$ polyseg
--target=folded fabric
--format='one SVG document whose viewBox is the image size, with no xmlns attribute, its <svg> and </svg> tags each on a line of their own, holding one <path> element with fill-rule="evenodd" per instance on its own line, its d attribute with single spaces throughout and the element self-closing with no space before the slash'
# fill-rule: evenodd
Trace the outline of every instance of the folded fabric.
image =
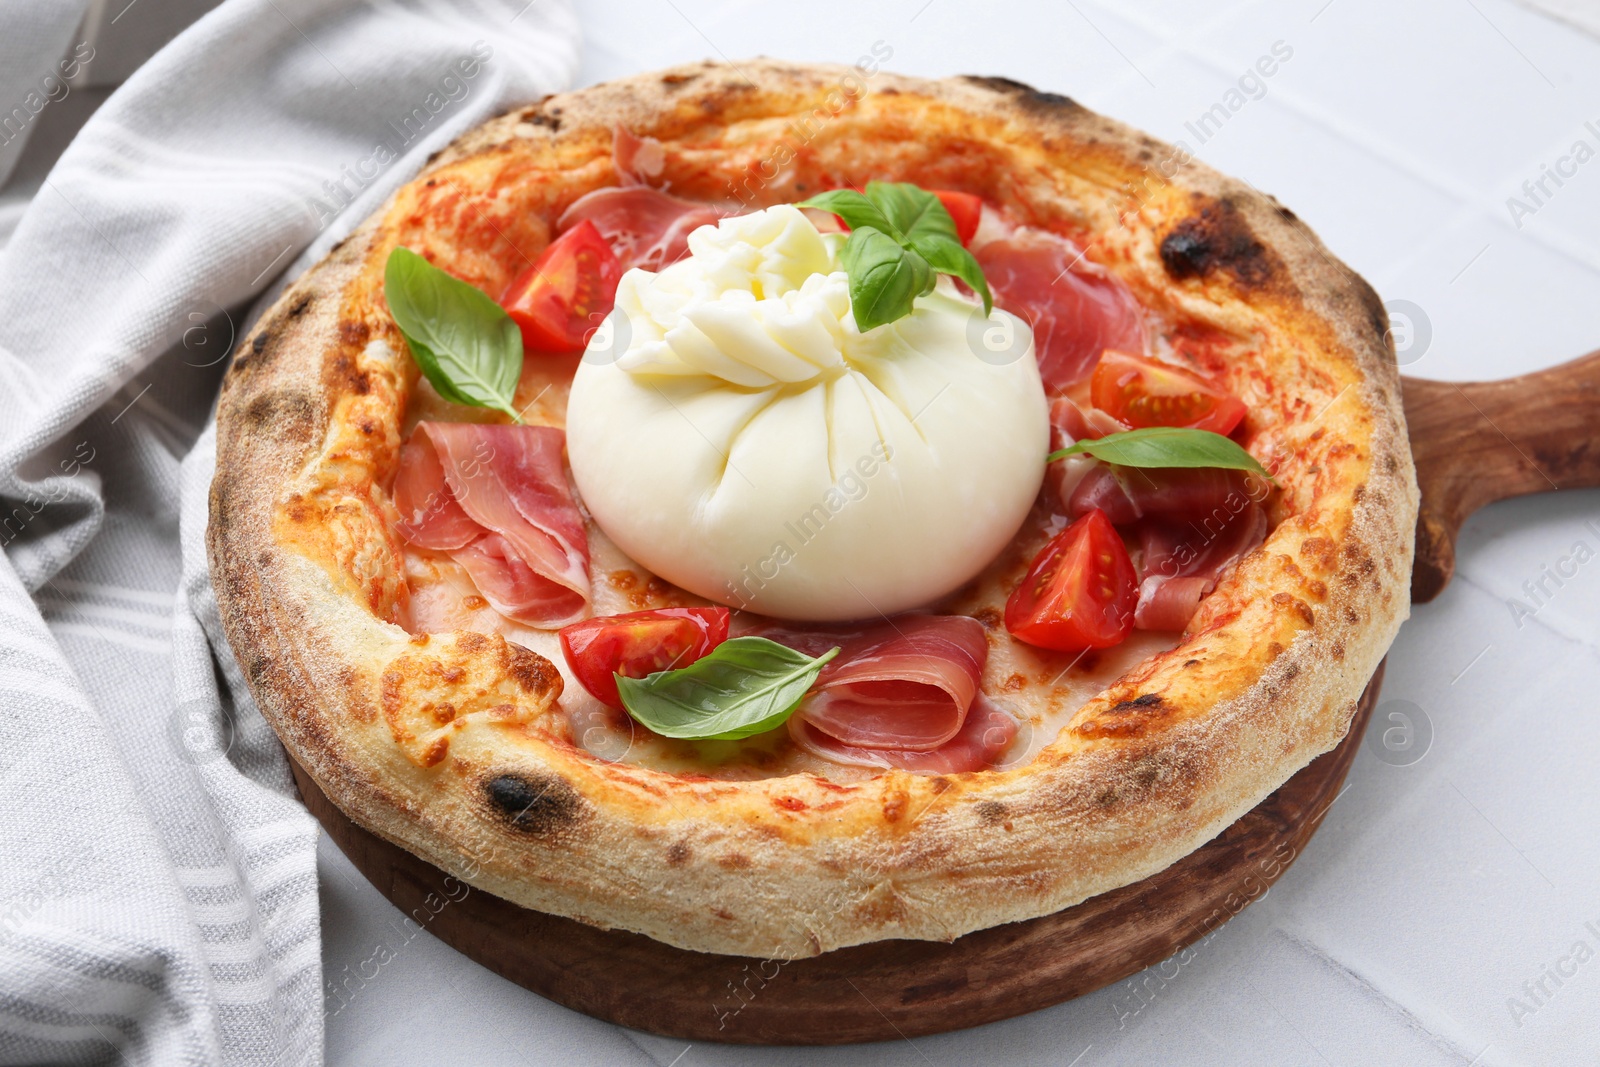
<svg viewBox="0 0 1600 1067">
<path fill-rule="evenodd" d="M 331 0 L 229 0 L 178 36 L 108 99 L 58 161 L 0 258 L 0 696 L 0 1063 L 320 1064 L 323 1004 L 313 821 L 295 801 L 282 750 L 253 705 L 219 630 L 202 543 L 214 445 L 206 425 L 227 354 L 269 293 L 321 255 L 448 140 L 495 113 L 563 87 L 576 71 L 578 27 L 565 0 L 450 3 L 396 0 L 354 7 Z M 64 4 L 53 20 L 16 21 L 24 5 L 0 2 L 0 91 L 15 94 L 69 52 L 81 10 Z"/>
</svg>

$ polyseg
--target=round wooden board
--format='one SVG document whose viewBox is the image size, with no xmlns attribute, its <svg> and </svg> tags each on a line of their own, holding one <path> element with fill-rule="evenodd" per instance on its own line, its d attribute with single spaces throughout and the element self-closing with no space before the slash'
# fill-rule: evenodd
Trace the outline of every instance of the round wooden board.
<svg viewBox="0 0 1600 1067">
<path fill-rule="evenodd" d="M 1341 789 L 1380 689 L 1382 664 L 1365 690 L 1345 741 L 1310 764 L 1207 845 L 1141 882 L 1102 894 L 1053 915 L 975 932 L 950 943 L 886 940 L 785 963 L 680 950 L 633 933 L 600 929 L 525 909 L 480 891 L 468 891 L 439 869 L 350 822 L 297 764 L 293 771 L 305 802 L 346 855 L 385 897 L 446 943 L 509 980 L 568 1007 L 624 1026 L 685 1039 L 737 1043 L 818 1045 L 885 1040 L 955 1030 L 1025 1014 L 1087 993 L 1140 971 L 1206 935 L 1264 893 L 1302 851 Z"/>
</svg>

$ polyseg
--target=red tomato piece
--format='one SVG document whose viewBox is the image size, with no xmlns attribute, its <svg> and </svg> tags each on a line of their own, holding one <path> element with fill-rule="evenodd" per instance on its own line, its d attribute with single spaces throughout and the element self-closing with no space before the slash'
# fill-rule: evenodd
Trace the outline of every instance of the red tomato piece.
<svg viewBox="0 0 1600 1067">
<path fill-rule="evenodd" d="M 559 636 L 564 656 L 579 681 L 590 693 L 613 709 L 623 710 L 616 682 L 616 674 L 638 679 L 659 671 L 684 667 L 700 659 L 728 638 L 730 613 L 727 607 L 688 607 L 649 610 L 589 619 L 560 629 Z"/>
<path fill-rule="evenodd" d="M 1119 351 L 1107 349 L 1100 358 L 1091 378 L 1091 395 L 1094 406 L 1135 428 L 1166 426 L 1196 428 L 1226 435 L 1238 426 L 1247 412 L 1245 404 L 1234 396 L 1178 369 Z"/>
<path fill-rule="evenodd" d="M 1095 510 L 1078 519 L 1051 540 L 1035 559 L 1021 583 L 1007 601 L 1004 625 L 1016 639 L 1041 647 L 1065 651 L 1112 647 L 1129 637 L 1134 627 L 1138 593 L 1137 575 L 1122 539 L 1103 512 Z"/>
<path fill-rule="evenodd" d="M 983 201 L 978 196 L 968 193 L 945 190 L 930 190 L 941 202 L 953 219 L 960 240 L 964 246 L 973 238 L 980 224 L 983 205 Z"/>
<path fill-rule="evenodd" d="M 526 350 L 556 353 L 583 350 L 591 333 L 613 309 L 617 285 L 623 272 L 619 259 L 591 221 L 586 219 L 553 241 L 526 271 L 517 276 L 501 295 L 500 303 L 521 330 Z"/>
</svg>

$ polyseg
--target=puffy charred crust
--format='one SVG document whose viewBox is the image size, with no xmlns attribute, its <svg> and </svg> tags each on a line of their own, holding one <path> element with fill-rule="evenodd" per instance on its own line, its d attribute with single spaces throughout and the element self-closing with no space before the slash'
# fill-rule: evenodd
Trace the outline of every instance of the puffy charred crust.
<svg viewBox="0 0 1600 1067">
<path fill-rule="evenodd" d="M 1168 274 L 1175 280 L 1207 279 L 1219 273 L 1227 276 L 1242 290 L 1261 289 L 1272 283 L 1283 271 L 1283 265 L 1257 236 L 1233 199 L 1226 197 L 1212 201 L 1202 198 L 1195 214 L 1177 223 L 1160 242 L 1160 256 Z"/>
<path fill-rule="evenodd" d="M 414 373 L 381 305 L 381 262 L 397 240 L 418 240 L 486 289 L 505 282 L 508 266 L 489 251 L 505 232 L 531 252 L 548 239 L 545 217 L 616 177 L 610 153 L 615 124 L 662 138 L 686 196 L 717 196 L 772 150 L 796 116 L 809 116 L 852 68 L 755 62 L 694 65 L 552 97 L 470 131 L 286 293 L 244 342 L 221 391 L 208 549 L 221 618 L 264 715 L 329 798 L 357 822 L 489 892 L 538 910 L 636 931 L 683 948 L 782 959 L 890 937 L 948 940 L 977 929 L 1045 914 L 1156 872 L 1210 839 L 1344 735 L 1351 710 L 1405 614 L 1417 495 L 1378 297 L 1272 201 L 1196 162 L 1187 162 L 1129 216 L 1126 186 L 1149 178 L 1152 154 L 1176 151 L 1058 97 L 1001 79 L 926 81 L 882 73 L 795 156 L 796 180 L 925 174 L 960 183 L 980 153 L 970 184 L 1032 224 L 1106 237 L 1093 255 L 1160 307 L 1276 338 L 1253 368 L 1269 394 L 1284 381 L 1330 403 L 1313 434 L 1283 395 L 1269 444 L 1299 459 L 1283 478 L 1288 516 L 1205 602 L 1176 650 L 1148 660 L 1089 702 L 1034 762 L 1010 770 L 930 777 L 893 772 L 848 785 L 808 775 L 749 782 L 603 763 L 576 747 L 556 702 L 559 674 L 537 654 L 481 633 L 412 638 L 392 622 L 404 600 L 386 486 Z M 460 234 L 491 216 L 498 232 Z M 771 203 L 794 190 L 761 186 Z"/>
<path fill-rule="evenodd" d="M 1086 113 L 1086 109 L 1069 97 L 1057 93 L 1041 91 L 1021 82 L 1001 76 L 965 76 L 962 80 L 974 85 L 1007 95 L 1018 104 L 1031 110 L 1049 113 L 1068 113 L 1077 114 Z"/>
<path fill-rule="evenodd" d="M 1178 709 L 1158 693 L 1146 693 L 1130 699 L 1120 700 L 1109 708 L 1076 724 L 1073 729 L 1078 736 L 1088 739 L 1113 737 L 1120 738 L 1133 738 L 1142 735 L 1156 727 L 1161 721 L 1176 714 Z"/>
<path fill-rule="evenodd" d="M 556 836 L 570 831 L 583 823 L 590 815 L 587 805 L 571 784 L 554 774 L 528 775 L 517 773 L 502 773 L 489 778 L 484 784 L 484 793 L 497 817 L 506 825 L 522 834 L 541 837 Z"/>
<path fill-rule="evenodd" d="M 564 684 L 559 672 L 549 660 L 513 642 L 506 642 L 507 673 L 525 693 L 537 695 L 552 693 L 559 695 Z"/>
<path fill-rule="evenodd" d="M 295 442 L 310 442 L 322 415 L 323 404 L 321 396 L 300 390 L 284 390 L 264 393 L 254 398 L 244 410 L 243 417 L 246 424 L 256 433 Z"/>
</svg>

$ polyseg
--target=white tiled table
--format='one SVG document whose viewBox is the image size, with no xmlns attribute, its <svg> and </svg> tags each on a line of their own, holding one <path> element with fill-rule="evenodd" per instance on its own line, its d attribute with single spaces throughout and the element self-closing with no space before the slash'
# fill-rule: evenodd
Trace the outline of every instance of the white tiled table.
<svg viewBox="0 0 1600 1067">
<path fill-rule="evenodd" d="M 1141 1002 L 1128 983 L 1041 1013 L 965 1033 L 836 1050 L 726 1048 L 629 1033 L 552 1005 L 487 972 L 425 934 L 414 936 L 333 847 L 324 841 L 325 975 L 332 982 L 385 945 L 395 957 L 327 1026 L 329 1064 L 678 1064 L 1171 1064 L 1600 1064 L 1600 557 L 1587 563 L 1520 627 L 1507 602 L 1581 540 L 1600 553 L 1600 493 L 1576 492 L 1494 506 L 1463 531 L 1456 582 L 1434 603 L 1417 609 L 1392 650 L 1383 697 L 1419 707 L 1432 743 L 1415 763 L 1383 762 L 1368 745 L 1315 841 L 1281 883 L 1178 967 L 1143 984 L 1154 996 Z M 1427 321 L 1407 355 L 1409 374 L 1456 380 L 1514 375 L 1600 348 L 1600 158 L 1589 161 L 1517 228 L 1505 201 L 1582 138 L 1600 150 L 1600 42 L 1505 0 L 1305 0 L 1209 5 L 1162 0 L 1113 5 L 1107 0 L 980 5 L 966 0 L 760 4 L 746 0 L 577 0 L 587 31 L 583 84 L 687 60 L 758 55 L 851 62 L 880 40 L 894 50 L 886 69 L 915 74 L 997 73 L 1059 92 L 1188 147 L 1288 204 L 1388 299 L 1410 301 Z M 1187 129 L 1278 41 L 1293 54 L 1204 145 Z M 1562 985 L 1541 977 L 1566 956 Z M 1582 940 L 1592 959 L 1569 956 Z"/>
</svg>

